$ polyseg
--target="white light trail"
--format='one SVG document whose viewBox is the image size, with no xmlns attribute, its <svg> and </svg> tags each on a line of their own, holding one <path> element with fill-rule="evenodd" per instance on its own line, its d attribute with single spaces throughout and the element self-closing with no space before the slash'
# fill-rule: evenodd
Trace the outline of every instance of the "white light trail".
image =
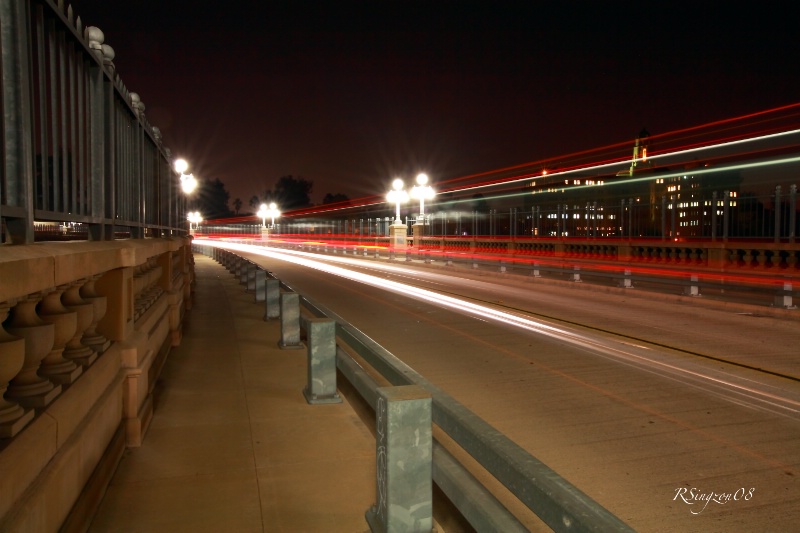
<svg viewBox="0 0 800 533">
<path fill-rule="evenodd" d="M 631 352 L 625 345 L 650 352 L 647 348 L 635 346 L 625 342 L 619 342 L 620 348 L 611 347 L 609 341 L 599 342 L 570 330 L 553 326 L 518 315 L 414 286 L 343 268 L 329 263 L 334 262 L 364 267 L 363 261 L 338 257 L 324 257 L 325 262 L 318 260 L 318 255 L 302 251 L 282 249 L 278 250 L 259 246 L 201 240 L 201 243 L 264 256 L 289 262 L 430 303 L 438 306 L 455 310 L 481 320 L 494 321 L 553 338 L 559 341 L 577 346 L 610 359 L 642 369 L 708 391 L 710 385 L 737 403 L 768 410 L 775 413 L 795 417 L 800 413 L 800 402 L 740 383 L 735 383 L 732 379 L 742 380 L 717 371 L 718 377 L 710 375 L 707 370 L 693 370 L 658 360 L 655 355 L 644 356 Z M 369 264 L 373 268 L 380 266 L 381 270 L 408 273 L 409 269 L 388 265 Z"/>
</svg>

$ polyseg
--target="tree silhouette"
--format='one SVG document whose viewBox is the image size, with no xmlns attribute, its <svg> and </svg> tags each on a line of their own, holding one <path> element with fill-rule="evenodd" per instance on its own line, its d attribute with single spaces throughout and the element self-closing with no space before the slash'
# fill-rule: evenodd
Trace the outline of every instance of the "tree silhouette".
<svg viewBox="0 0 800 533">
<path fill-rule="evenodd" d="M 260 203 L 260 200 L 258 196 L 254 195 L 250 198 L 249 202 L 249 206 L 255 210 L 257 210 Z"/>
<path fill-rule="evenodd" d="M 240 198 L 238 198 L 238 197 L 234 199 L 233 204 L 234 211 L 237 216 L 242 206 L 242 202 Z"/>
<path fill-rule="evenodd" d="M 272 198 L 278 205 L 281 210 L 287 210 L 307 207 L 311 205 L 310 196 L 313 186 L 313 182 L 301 177 L 296 178 L 290 175 L 280 177 L 275 185 Z"/>
<path fill-rule="evenodd" d="M 198 184 L 195 194 L 194 203 L 197 209 L 206 220 L 229 217 L 232 213 L 228 206 L 229 194 L 223 182 L 218 178 L 212 181 L 201 180 Z"/>
<path fill-rule="evenodd" d="M 347 202 L 350 200 L 348 196 L 344 194 L 338 193 L 334 194 L 330 193 L 327 193 L 322 200 L 322 204 L 326 204 L 342 202 Z"/>
</svg>

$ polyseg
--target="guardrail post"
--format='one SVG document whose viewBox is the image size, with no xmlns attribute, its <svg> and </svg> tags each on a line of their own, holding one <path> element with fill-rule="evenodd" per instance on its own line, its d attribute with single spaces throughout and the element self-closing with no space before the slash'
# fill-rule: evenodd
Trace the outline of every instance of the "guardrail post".
<svg viewBox="0 0 800 533">
<path fill-rule="evenodd" d="M 365 513 L 370 529 L 374 532 L 402 531 L 407 532 L 431 532 L 433 527 L 432 506 L 432 451 L 431 396 L 425 389 L 417 385 L 382 387 L 377 389 L 376 424 L 376 504 Z"/>
<path fill-rule="evenodd" d="M 285 291 L 280 293 L 281 338 L 279 342 L 279 347 L 283 349 L 302 349 L 303 345 L 300 339 L 300 317 L 299 294 L 294 292 Z"/>
<path fill-rule="evenodd" d="M 308 378 L 306 388 L 302 391 L 309 404 L 320 404 L 341 403 L 342 399 L 337 392 L 336 369 L 336 324 L 335 320 L 324 318 L 314 318 L 307 321 L 307 348 L 308 366 L 307 374 Z"/>
<path fill-rule="evenodd" d="M 538 262 L 534 262 L 533 265 L 532 276 L 537 278 L 541 277 L 540 270 L 540 265 Z"/>
<path fill-rule="evenodd" d="M 265 313 L 264 320 L 268 320 L 278 318 L 280 315 L 280 280 L 273 278 L 267 278 L 265 281 Z"/>
<path fill-rule="evenodd" d="M 622 280 L 621 287 L 624 288 L 633 288 L 631 276 L 631 270 L 629 269 L 625 269 L 624 272 L 624 277 Z"/>
<path fill-rule="evenodd" d="M 445 262 L 446 266 L 450 267 L 454 265 L 453 264 L 452 258 L 449 254 L 445 254 Z"/>
<path fill-rule="evenodd" d="M 257 268 L 254 275 L 254 294 L 255 302 L 264 302 L 266 298 L 266 278 L 267 272 L 261 268 Z"/>
<path fill-rule="evenodd" d="M 247 292 L 254 292 L 256 289 L 256 272 L 258 268 L 256 264 L 248 261 L 246 272 L 247 288 L 246 287 Z"/>
<path fill-rule="evenodd" d="M 506 273 L 506 267 L 505 262 L 504 260 L 500 260 L 499 265 L 499 272 L 502 273 Z"/>
<path fill-rule="evenodd" d="M 790 280 L 783 283 L 783 289 L 779 291 L 775 298 L 775 307 L 781 307 L 787 309 L 797 309 L 793 304 L 792 290 L 793 286 Z"/>
<path fill-rule="evenodd" d="M 578 283 L 582 282 L 580 275 L 580 266 L 576 265 L 573 267 L 572 281 Z"/>
<path fill-rule="evenodd" d="M 425 252 L 424 255 L 424 262 L 425 264 L 429 264 L 431 263 L 430 252 Z"/>
<path fill-rule="evenodd" d="M 243 258 L 240 258 L 239 265 L 237 271 L 237 275 L 239 279 L 240 284 L 247 285 L 248 273 L 248 269 L 249 261 Z"/>
<path fill-rule="evenodd" d="M 699 275 L 691 275 L 690 280 L 690 285 L 685 288 L 685 295 L 696 297 L 700 296 L 700 292 L 698 283 L 699 281 Z"/>
</svg>

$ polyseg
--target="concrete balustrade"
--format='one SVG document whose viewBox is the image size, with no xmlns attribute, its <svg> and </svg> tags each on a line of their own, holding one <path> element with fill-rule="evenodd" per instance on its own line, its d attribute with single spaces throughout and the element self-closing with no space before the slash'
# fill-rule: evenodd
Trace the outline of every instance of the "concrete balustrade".
<svg viewBox="0 0 800 533">
<path fill-rule="evenodd" d="M 81 342 L 92 349 L 96 353 L 101 354 L 110 346 L 111 342 L 105 337 L 97 331 L 98 324 L 105 315 L 107 311 L 107 298 L 96 293 L 95 282 L 101 277 L 100 273 L 90 277 L 86 283 L 81 287 L 79 293 L 82 299 L 92 304 L 93 308 L 92 321 L 85 331 Z"/>
<path fill-rule="evenodd" d="M 95 360 L 97 356 L 94 350 L 88 345 L 83 343 L 83 338 L 86 331 L 93 322 L 94 306 L 91 302 L 83 299 L 80 294 L 80 290 L 87 280 L 80 280 L 71 284 L 64 293 L 62 297 L 62 302 L 65 308 L 76 313 L 76 328 L 75 333 L 72 338 L 68 341 L 63 354 L 66 359 L 73 361 L 82 367 L 88 366 Z"/>
<path fill-rule="evenodd" d="M 25 342 L 25 359 L 21 370 L 12 380 L 8 389 L 7 396 L 25 407 L 32 408 L 43 408 L 52 402 L 61 392 L 61 385 L 55 386 L 51 381 L 39 375 L 39 369 L 43 361 L 53 348 L 55 337 L 55 325 L 44 321 L 36 314 L 36 307 L 42 298 L 42 294 L 32 294 L 19 300 L 12 310 L 10 320 L 6 325 L 7 331 L 13 335 L 23 338 Z"/>
<path fill-rule="evenodd" d="M 33 410 L 26 411 L 17 403 L 5 398 L 10 380 L 16 376 L 22 368 L 25 361 L 25 342 L 24 338 L 14 336 L 8 333 L 2 326 L 14 301 L 0 303 L 0 439 L 12 437 L 21 431 L 33 418 L 34 414 Z"/>
<path fill-rule="evenodd" d="M 63 353 L 67 343 L 77 332 L 77 313 L 67 310 L 61 302 L 61 296 L 69 286 L 65 285 L 57 287 L 45 295 L 40 305 L 39 315 L 41 319 L 54 325 L 54 339 L 52 348 L 42 361 L 38 373 L 57 384 L 70 384 L 74 382 L 83 370 L 73 362 L 64 358 Z"/>
<path fill-rule="evenodd" d="M 140 444 L 153 413 L 152 392 L 170 348 L 179 342 L 192 263 L 187 238 L 3 246 L 0 262 L 0 393 L 0 495 L 0 531 L 57 531 L 65 522 L 82 523 L 97 504 L 126 445 Z"/>
</svg>

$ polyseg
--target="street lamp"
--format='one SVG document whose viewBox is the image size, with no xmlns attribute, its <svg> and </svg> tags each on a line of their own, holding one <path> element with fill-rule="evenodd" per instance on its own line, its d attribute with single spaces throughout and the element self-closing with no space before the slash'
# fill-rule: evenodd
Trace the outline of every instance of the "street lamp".
<svg viewBox="0 0 800 533">
<path fill-rule="evenodd" d="M 190 232 L 192 229 L 192 224 L 196 224 L 194 230 L 198 228 L 199 224 L 203 219 L 199 211 L 195 211 L 187 213 L 187 219 L 190 224 Z"/>
<path fill-rule="evenodd" d="M 262 227 L 266 229 L 266 223 L 265 221 L 267 217 L 271 217 L 271 227 L 274 228 L 275 222 L 275 218 L 281 216 L 281 212 L 277 209 L 277 205 L 273 202 L 268 205 L 266 204 L 261 204 L 256 215 L 262 218 Z"/>
<path fill-rule="evenodd" d="M 407 191 L 403 190 L 404 184 L 401 178 L 396 178 L 392 184 L 393 189 L 387 194 L 387 201 L 396 204 L 396 219 L 394 223 L 396 225 L 402 225 L 403 223 L 400 217 L 400 204 L 409 201 L 409 196 Z"/>
<path fill-rule="evenodd" d="M 268 215 L 268 209 L 267 205 L 262 203 L 259 208 L 259 209 L 256 215 L 262 219 L 262 228 L 266 229 L 266 225 L 265 220 Z"/>
<path fill-rule="evenodd" d="M 275 218 L 281 216 L 281 212 L 277 209 L 277 205 L 273 202 L 269 204 L 269 206 L 268 213 L 271 218 L 271 226 L 274 230 L 275 222 Z"/>
<path fill-rule="evenodd" d="M 420 199 L 420 219 L 424 224 L 424 203 L 425 199 L 431 199 L 435 197 L 435 191 L 428 184 L 428 176 L 423 173 L 417 174 L 416 181 L 417 185 L 413 187 L 411 193 L 412 197 Z"/>
<path fill-rule="evenodd" d="M 197 186 L 197 181 L 192 174 L 185 174 L 186 170 L 188 170 L 189 166 L 187 161 L 181 158 L 174 160 L 173 166 L 175 170 L 180 176 L 181 187 L 184 193 L 191 194 Z"/>
</svg>

